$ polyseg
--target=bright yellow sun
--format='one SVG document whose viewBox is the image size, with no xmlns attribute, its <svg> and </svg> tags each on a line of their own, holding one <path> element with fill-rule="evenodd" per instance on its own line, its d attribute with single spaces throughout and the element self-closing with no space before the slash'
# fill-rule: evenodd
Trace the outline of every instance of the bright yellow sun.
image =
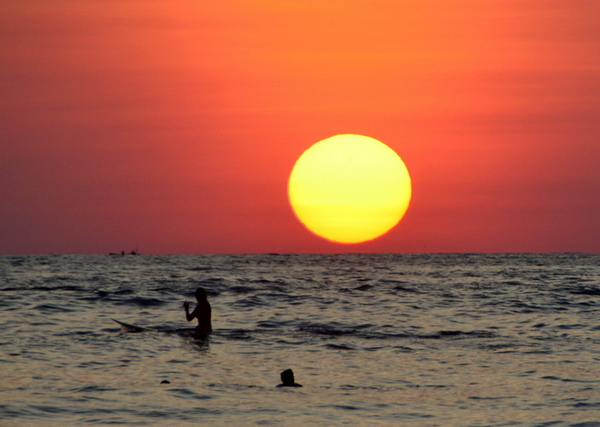
<svg viewBox="0 0 600 427">
<path fill-rule="evenodd" d="M 359 243 L 375 239 L 392 229 L 401 220 L 409 206 L 412 192 L 411 179 L 405 164 L 395 151 L 378 140 L 366 136 L 350 134 L 344 134 L 330 137 L 315 144 L 305 151 L 296 162 L 288 181 L 288 194 L 291 205 L 300 222 L 316 235 L 337 243 Z"/>
</svg>

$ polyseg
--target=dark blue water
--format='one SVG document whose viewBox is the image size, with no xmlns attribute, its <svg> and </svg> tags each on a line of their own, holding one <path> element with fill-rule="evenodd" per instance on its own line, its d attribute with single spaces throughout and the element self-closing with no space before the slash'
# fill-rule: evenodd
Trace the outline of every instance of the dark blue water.
<svg viewBox="0 0 600 427">
<path fill-rule="evenodd" d="M 403 425 L 426 426 L 600 426 L 600 256 L 579 254 L 509 255 L 460 254 L 414 255 L 273 255 L 155 256 L 0 256 L 0 426 L 74 425 Z M 193 298 L 197 286 L 206 287 L 213 310 L 213 333 L 207 341 L 171 331 L 195 325 L 186 323 L 182 302 Z M 302 389 L 276 388 L 281 370 L 292 368 Z M 125 335 L 111 318 L 148 328 L 145 332 Z"/>
</svg>

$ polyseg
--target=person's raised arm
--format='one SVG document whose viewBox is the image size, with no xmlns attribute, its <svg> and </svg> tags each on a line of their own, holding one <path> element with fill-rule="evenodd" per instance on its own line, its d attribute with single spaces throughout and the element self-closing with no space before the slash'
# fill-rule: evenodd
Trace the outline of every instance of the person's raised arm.
<svg viewBox="0 0 600 427">
<path fill-rule="evenodd" d="M 189 302 L 185 301 L 187 302 L 184 302 L 184 306 L 186 314 L 186 318 L 188 322 L 193 320 L 195 317 L 195 311 L 190 314 L 189 311 Z"/>
</svg>

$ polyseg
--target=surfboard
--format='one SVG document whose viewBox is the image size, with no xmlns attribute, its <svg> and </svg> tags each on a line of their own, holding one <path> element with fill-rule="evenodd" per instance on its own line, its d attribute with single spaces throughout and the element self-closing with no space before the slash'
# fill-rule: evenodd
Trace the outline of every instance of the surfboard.
<svg viewBox="0 0 600 427">
<path fill-rule="evenodd" d="M 129 324 L 119 321 L 115 319 L 111 319 L 120 325 L 122 334 L 123 333 L 138 333 L 143 331 L 146 329 L 141 327 Z"/>
<path fill-rule="evenodd" d="M 150 331 L 182 335 L 183 336 L 191 336 L 203 338 L 206 338 L 207 334 L 198 334 L 195 328 L 180 328 L 174 329 L 170 327 L 162 327 L 146 328 L 126 323 L 115 319 L 110 319 L 118 324 L 121 328 L 121 333 L 138 333 L 146 331 Z"/>
</svg>

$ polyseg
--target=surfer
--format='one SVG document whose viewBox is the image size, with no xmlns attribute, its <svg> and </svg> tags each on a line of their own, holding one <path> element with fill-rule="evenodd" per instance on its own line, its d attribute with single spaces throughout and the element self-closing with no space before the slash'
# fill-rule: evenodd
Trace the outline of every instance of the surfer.
<svg viewBox="0 0 600 427">
<path fill-rule="evenodd" d="M 290 369 L 288 369 L 281 372 L 280 376 L 282 383 L 276 387 L 303 387 L 302 385 L 295 382 L 294 375 L 293 371 Z"/>
<path fill-rule="evenodd" d="M 187 321 L 191 321 L 196 317 L 198 321 L 198 325 L 195 329 L 196 333 L 200 335 L 205 335 L 212 332 L 211 317 L 211 307 L 207 299 L 207 294 L 205 289 L 201 288 L 197 288 L 195 295 L 197 300 L 197 304 L 192 313 L 189 313 L 189 302 L 184 302 L 184 306 L 186 314 Z"/>
</svg>

